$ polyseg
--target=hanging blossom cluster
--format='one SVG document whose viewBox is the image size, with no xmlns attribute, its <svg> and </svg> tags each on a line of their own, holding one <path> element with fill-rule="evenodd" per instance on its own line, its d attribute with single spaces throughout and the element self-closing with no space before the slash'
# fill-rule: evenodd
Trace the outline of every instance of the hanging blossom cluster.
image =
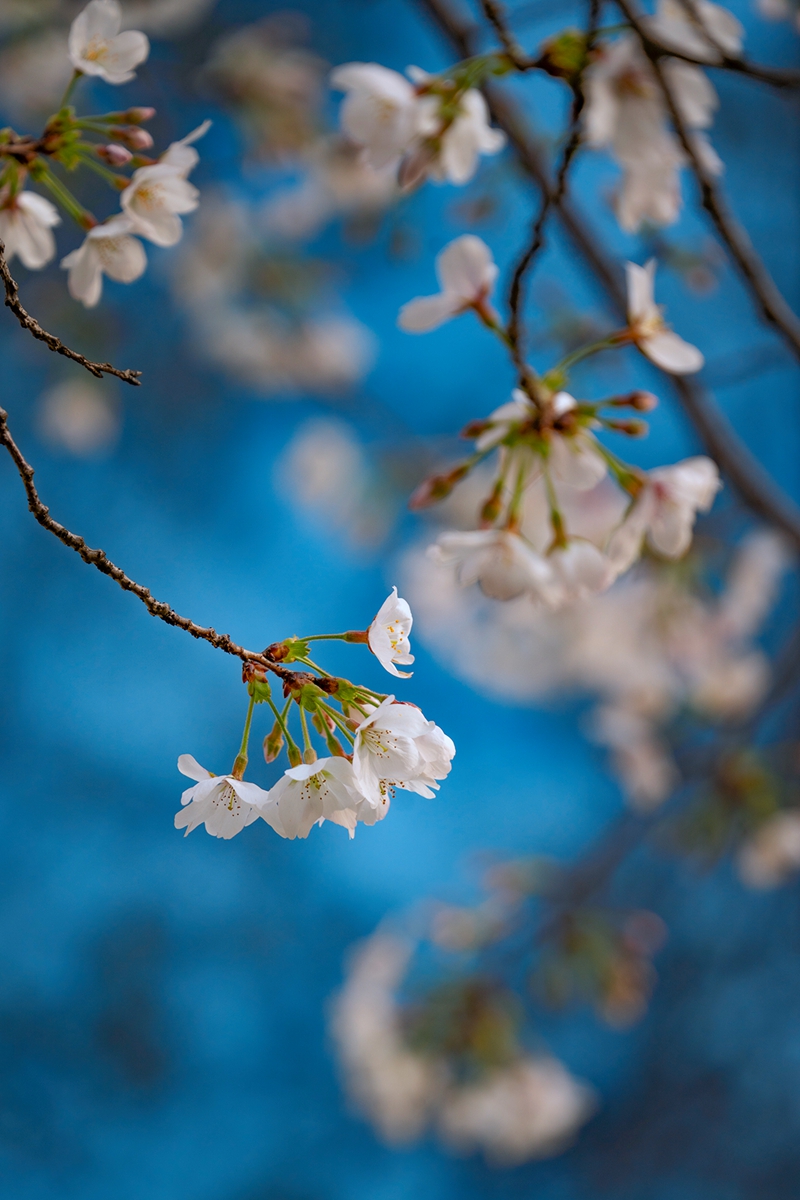
<svg viewBox="0 0 800 1200">
<path fill-rule="evenodd" d="M 372 825 L 386 817 L 396 788 L 431 798 L 450 770 L 456 747 L 449 737 L 414 705 L 329 674 L 309 658 L 311 642 L 330 639 L 367 644 L 382 666 L 397 679 L 410 677 L 398 668 L 414 661 L 410 651 L 411 610 L 394 588 L 367 630 L 290 639 L 269 646 L 261 659 L 246 662 L 242 671 L 250 697 L 242 743 L 230 774 L 218 776 L 206 770 L 189 754 L 178 758 L 179 771 L 197 782 L 185 791 L 174 824 L 188 833 L 204 824 L 208 833 L 227 840 L 261 817 L 283 838 L 306 838 L 313 826 L 327 821 L 345 827 L 353 837 L 358 823 Z M 264 739 L 264 758 L 271 764 L 285 749 L 290 765 L 280 780 L 268 791 L 244 779 L 253 713 L 257 704 L 266 704 L 274 715 L 274 725 Z M 284 703 L 278 708 L 268 678 L 270 672 L 282 681 Z M 290 730 L 292 714 L 298 714 L 301 746 Z M 318 758 L 314 738 L 324 745 L 327 753 Z"/>
<path fill-rule="evenodd" d="M 697 512 L 709 511 L 720 484 L 717 466 L 705 456 L 645 472 L 623 461 L 595 436 L 600 430 L 640 437 L 647 429 L 639 417 L 619 416 L 621 408 L 643 414 L 658 402 L 652 394 L 640 391 L 596 401 L 577 399 L 567 390 L 569 368 L 600 350 L 633 345 L 662 369 L 678 375 L 699 371 L 704 356 L 670 329 L 654 299 L 655 260 L 643 267 L 628 263 L 628 325 L 606 338 L 576 350 L 540 377 L 527 368 L 511 398 L 487 417 L 469 423 L 462 435 L 474 441 L 474 454 L 447 472 L 424 481 L 411 501 L 418 509 L 443 499 L 490 455 L 497 459 L 497 469 L 479 511 L 479 529 L 441 533 L 430 554 L 438 561 L 453 568 L 464 587 L 477 583 L 489 597 L 508 601 L 524 594 L 552 609 L 604 591 L 634 564 L 646 545 L 666 558 L 680 558 L 688 549 Z M 398 325 L 410 333 L 432 330 L 451 318 L 470 311 L 505 342 L 509 339 L 489 301 L 498 270 L 486 244 L 469 234 L 446 246 L 436 262 L 442 291 L 410 302 L 400 311 Z M 594 489 L 609 475 L 629 501 L 622 516 L 600 546 L 570 531 L 556 488 L 560 486 L 580 492 Z M 533 546 L 521 527 L 526 490 L 541 479 L 548 500 L 550 536 L 543 550 Z"/>
<path fill-rule="evenodd" d="M 596 1108 L 594 1092 L 548 1052 L 528 1053 L 517 1039 L 518 1016 L 508 992 L 477 982 L 443 987 L 418 1002 L 401 1003 L 398 995 L 416 946 L 412 939 L 381 929 L 357 948 L 344 986 L 337 997 L 332 1015 L 332 1030 L 348 1089 L 355 1103 L 385 1141 L 394 1145 L 413 1142 L 432 1126 L 446 1146 L 460 1152 L 482 1151 L 490 1162 L 504 1167 L 556 1154 L 565 1149 Z"/>
<path fill-rule="evenodd" d="M 197 209 L 200 194 L 187 178 L 199 159 L 192 144 L 208 130 L 208 121 L 154 159 L 145 153 L 153 147 L 153 138 L 142 126 L 156 114 L 154 108 L 138 106 L 125 111 L 79 117 L 67 102 L 76 84 L 84 76 L 98 77 L 112 84 L 128 83 L 150 51 L 146 34 L 135 30 L 120 31 L 123 16 L 117 0 L 91 0 L 71 25 L 67 49 L 74 72 L 58 112 L 47 121 L 41 137 L 22 136 L 8 128 L 0 131 L 0 236 L 9 259 L 17 255 L 28 269 L 40 270 L 57 254 L 53 230 L 61 221 L 58 205 L 87 233 L 81 246 L 64 257 L 60 265 L 68 271 L 69 294 L 89 308 L 96 306 L 101 296 L 104 276 L 127 284 L 142 276 L 148 262 L 140 237 L 160 246 L 172 246 L 182 238 L 181 216 Z M 57 163 L 69 173 L 84 168 L 102 177 L 119 196 L 121 211 L 101 222 L 83 207 L 54 168 Z M 27 187 L 29 180 L 50 192 L 57 204 Z"/>
<path fill-rule="evenodd" d="M 680 173 L 687 157 L 670 125 L 668 112 L 659 82 L 636 34 L 628 33 L 616 39 L 601 42 L 586 73 L 585 136 L 590 147 L 609 149 L 624 174 L 616 200 L 616 213 L 622 229 L 636 232 L 643 224 L 670 225 L 678 219 L 681 207 Z M 677 0 L 659 0 L 656 15 L 645 20 L 646 32 L 660 44 L 712 64 L 720 62 L 722 53 L 736 56 L 742 48 L 743 26 L 727 9 L 704 0 L 690 8 Z M 694 150 L 712 176 L 721 173 L 723 164 L 706 136 L 719 102 L 714 88 L 700 67 L 673 57 L 666 57 L 661 64 L 682 119 L 691 134 Z"/>
</svg>

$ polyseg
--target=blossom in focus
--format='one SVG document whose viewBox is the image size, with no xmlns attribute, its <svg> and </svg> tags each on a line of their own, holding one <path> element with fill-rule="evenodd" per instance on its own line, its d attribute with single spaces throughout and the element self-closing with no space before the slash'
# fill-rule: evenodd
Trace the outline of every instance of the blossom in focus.
<svg viewBox="0 0 800 1200">
<path fill-rule="evenodd" d="M 442 291 L 435 295 L 413 299 L 402 307 L 398 319 L 398 326 L 407 332 L 424 332 L 437 328 L 446 321 L 472 308 L 484 309 L 497 277 L 498 269 L 486 244 L 475 235 L 464 235 L 450 242 L 436 257 L 436 272 Z"/>
<path fill-rule="evenodd" d="M 140 277 L 146 268 L 147 262 L 145 251 L 140 242 L 130 235 L 133 230 L 133 224 L 127 216 L 120 214 L 105 222 L 92 228 L 88 233 L 82 245 L 62 259 L 61 267 L 69 271 L 68 288 L 71 295 L 82 302 L 87 309 L 96 306 L 101 296 L 103 275 L 120 282 L 129 283 Z"/>
<path fill-rule="evenodd" d="M 512 531 L 497 529 L 468 531 L 451 531 L 442 533 L 428 552 L 429 556 L 443 565 L 455 567 L 460 584 L 466 588 L 477 582 L 486 596 L 498 600 L 510 600 L 529 592 L 546 599 L 555 595 L 555 583 L 552 569 L 545 558 L 539 554 L 518 534 Z"/>
<path fill-rule="evenodd" d="M 358 786 L 371 807 L 378 811 L 386 805 L 388 788 L 396 786 L 432 798 L 434 790 L 438 790 L 438 782 L 449 774 L 455 751 L 454 743 L 432 721 L 428 721 L 416 706 L 397 702 L 393 696 L 389 696 L 363 720 L 357 729 L 353 753 L 353 766 Z"/>
<path fill-rule="evenodd" d="M 117 0 L 90 0 L 89 4 L 74 20 L 70 30 L 68 46 L 70 60 L 76 70 L 88 75 L 100 76 L 109 83 L 122 84 L 134 78 L 135 68 L 145 61 L 149 53 L 149 42 L 145 34 L 132 30 L 121 32 L 122 10 Z"/>
<path fill-rule="evenodd" d="M 674 49 L 709 63 L 719 62 L 722 54 L 730 57 L 737 56 L 742 48 L 744 28 L 739 20 L 727 9 L 708 0 L 694 0 L 690 8 L 677 0 L 659 0 L 655 16 L 647 20 L 646 29 L 660 44 L 669 49 Z"/>
<path fill-rule="evenodd" d="M 417 95 L 414 86 L 403 76 L 378 64 L 353 62 L 337 67 L 331 74 L 332 87 L 347 93 L 341 111 L 341 124 L 346 134 L 357 144 L 362 146 L 366 160 L 374 168 L 379 169 L 400 158 L 411 142 L 417 130 Z"/>
<path fill-rule="evenodd" d="M 0 239 L 5 245 L 5 258 L 10 261 L 16 254 L 28 269 L 39 269 L 52 259 L 56 251 L 55 239 L 51 229 L 61 222 L 60 214 L 50 201 L 34 192 L 22 190 L 0 211 Z"/>
<path fill-rule="evenodd" d="M 194 786 L 183 792 L 181 799 L 182 809 L 175 815 L 175 828 L 185 828 L 187 835 L 204 822 L 208 834 L 228 840 L 259 818 L 270 794 L 254 784 L 238 779 L 231 775 L 215 776 L 199 765 L 192 755 L 180 755 L 177 768 L 186 776 L 197 781 Z"/>
<path fill-rule="evenodd" d="M 409 636 L 413 621 L 411 610 L 407 602 L 403 599 L 398 597 L 397 588 L 393 587 L 392 592 L 382 605 L 368 630 L 368 640 L 369 648 L 386 670 L 397 677 L 409 678 L 412 673 L 398 671 L 395 663 L 409 664 L 414 662 L 414 657 L 410 652 Z"/>
<path fill-rule="evenodd" d="M 182 233 L 182 223 L 179 215 L 194 211 L 199 205 L 199 191 L 185 178 L 197 163 L 199 156 L 192 143 L 205 134 L 211 122 L 207 121 L 183 139 L 171 144 L 158 163 L 137 169 L 121 195 L 121 208 L 132 224 L 132 231 L 160 246 L 172 246 L 180 240 Z"/>
<path fill-rule="evenodd" d="M 608 557 L 617 573 L 626 570 L 639 555 L 644 537 L 656 552 L 668 558 L 680 558 L 689 547 L 697 513 L 709 511 L 721 485 L 716 464 L 706 456 L 696 456 L 670 466 L 654 469 L 648 473 L 646 482 L 626 517 L 609 542 Z"/>
<path fill-rule="evenodd" d="M 208 118 L 182 139 L 172 143 L 160 157 L 158 165 L 169 166 L 185 179 L 199 162 L 199 153 L 194 147 L 193 143 L 205 136 L 212 123 Z"/>
<path fill-rule="evenodd" d="M 704 363 L 704 356 L 696 347 L 685 341 L 670 329 L 664 321 L 661 308 L 654 302 L 654 283 L 656 260 L 651 258 L 644 267 L 630 262 L 626 266 L 629 325 L 633 339 L 638 347 L 653 363 L 669 373 L 680 375 L 690 374 L 700 370 Z"/>
<path fill-rule="evenodd" d="M 743 845 L 738 854 L 738 871 L 743 883 L 754 889 L 765 890 L 779 886 L 800 869 L 800 810 L 786 810 L 778 813 L 767 819 Z"/>
<path fill-rule="evenodd" d="M 592 1089 L 577 1079 L 555 1058 L 525 1056 L 508 1066 L 495 1071 L 484 1080 L 448 1090 L 441 1104 L 438 1121 L 440 1131 L 446 1141 L 463 1150 L 482 1149 L 489 1160 L 505 1167 L 556 1154 L 565 1148 L 594 1111 L 596 1102 Z"/>
<path fill-rule="evenodd" d="M 258 813 L 280 836 L 291 839 L 307 837 L 314 823 L 326 820 L 345 826 L 353 837 L 356 821 L 355 811 L 363 798 L 357 787 L 352 763 L 347 758 L 329 757 L 288 769 L 269 792 L 269 798 Z"/>
<path fill-rule="evenodd" d="M 586 75 L 587 104 L 584 118 L 587 143 L 596 148 L 608 148 L 623 170 L 622 187 L 615 204 L 618 221 L 624 230 L 634 232 L 645 222 L 669 226 L 677 220 L 681 205 L 680 170 L 686 161 L 684 151 L 671 129 L 660 85 L 636 37 L 627 35 L 603 45 Z M 667 57 L 662 66 L 683 119 L 692 137 L 696 152 L 709 172 L 718 175 L 723 165 L 703 133 L 710 125 L 718 102 L 715 89 L 699 67 Z"/>
</svg>

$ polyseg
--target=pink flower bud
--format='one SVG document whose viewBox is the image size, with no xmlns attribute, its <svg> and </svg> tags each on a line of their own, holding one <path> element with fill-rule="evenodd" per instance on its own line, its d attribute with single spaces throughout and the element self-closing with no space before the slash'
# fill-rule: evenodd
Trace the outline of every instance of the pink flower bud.
<svg viewBox="0 0 800 1200">
<path fill-rule="evenodd" d="M 135 126 L 119 126 L 110 128 L 110 133 L 119 140 L 125 142 L 128 147 L 132 150 L 145 150 L 153 147 L 153 138 L 148 132 Z"/>
<path fill-rule="evenodd" d="M 139 124 L 153 118 L 157 114 L 154 107 L 139 106 L 130 108 L 124 115 L 124 119 L 134 124 Z"/>
<path fill-rule="evenodd" d="M 108 145 L 96 147 L 96 152 L 99 157 L 112 166 L 121 166 L 126 164 L 131 161 L 132 156 L 131 151 L 120 145 L 114 144 L 108 144 Z"/>
</svg>

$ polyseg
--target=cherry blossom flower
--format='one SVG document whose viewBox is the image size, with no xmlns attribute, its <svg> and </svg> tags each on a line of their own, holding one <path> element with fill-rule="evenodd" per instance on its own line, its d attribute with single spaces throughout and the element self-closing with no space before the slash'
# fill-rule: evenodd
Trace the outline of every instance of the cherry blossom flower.
<svg viewBox="0 0 800 1200">
<path fill-rule="evenodd" d="M 437 181 L 447 181 L 460 186 L 469 181 L 476 172 L 480 154 L 493 155 L 503 149 L 507 139 L 503 132 L 491 127 L 486 102 L 481 92 L 476 89 L 467 89 L 460 98 L 458 112 L 454 120 L 442 131 L 442 119 L 440 113 L 440 99 L 435 95 L 422 95 L 418 101 L 417 129 L 420 136 L 439 140 L 438 152 L 428 161 L 424 161 L 423 174 L 429 174 Z M 415 83 L 422 86 L 434 77 L 417 67 L 408 67 L 408 73 Z M 428 152 L 423 150 L 423 160 L 427 160 Z"/>
<path fill-rule="evenodd" d="M 800 810 L 781 811 L 766 820 L 744 844 L 739 851 L 737 864 L 740 878 L 750 888 L 764 890 L 779 886 L 800 869 Z"/>
<path fill-rule="evenodd" d="M 385 806 L 388 789 L 398 787 L 432 798 L 434 790 L 438 790 L 438 780 L 445 778 L 450 771 L 455 749 L 453 742 L 432 722 L 427 720 L 416 706 L 398 702 L 390 695 L 362 721 L 357 730 L 353 754 L 353 767 L 359 788 L 372 808 L 377 810 Z"/>
<path fill-rule="evenodd" d="M 549 448 L 547 466 L 552 476 L 564 483 L 581 491 L 593 489 L 607 474 L 607 463 L 600 451 L 593 435 L 584 428 L 578 428 L 573 432 L 563 433 L 556 429 L 552 430 L 548 439 Z M 554 396 L 551 402 L 554 417 L 559 418 L 578 406 L 570 394 L 562 391 Z"/>
<path fill-rule="evenodd" d="M 4 242 L 6 259 L 10 260 L 17 254 L 25 267 L 35 270 L 41 268 L 55 256 L 56 247 L 52 228 L 60 223 L 61 219 L 57 209 L 50 201 L 34 192 L 23 190 L 16 195 L 6 207 L 0 209 L 0 239 Z"/>
<path fill-rule="evenodd" d="M 466 588 L 477 582 L 485 595 L 498 600 L 511 600 L 528 592 L 554 603 L 558 591 L 553 569 L 548 560 L 538 553 L 516 532 L 498 529 L 443 532 L 428 552 L 429 556 L 443 565 L 455 567 L 460 584 Z"/>
<path fill-rule="evenodd" d="M 145 34 L 132 30 L 121 32 L 122 10 L 117 0 L 90 0 L 90 2 L 74 20 L 70 30 L 68 46 L 70 59 L 75 69 L 85 74 L 99 76 L 112 84 L 123 84 L 134 78 L 136 67 L 146 60 L 149 53 L 149 42 Z"/>
<path fill-rule="evenodd" d="M 182 794 L 181 803 L 184 807 L 175 815 L 175 828 L 185 828 L 187 835 L 204 822 L 208 834 L 228 840 L 259 818 L 270 794 L 254 784 L 238 779 L 231 775 L 215 776 L 197 763 L 193 756 L 185 754 L 178 758 L 178 768 L 182 774 L 198 782 Z"/>
<path fill-rule="evenodd" d="M 555 1058 L 523 1056 L 507 1067 L 494 1071 L 484 1080 L 448 1090 L 442 1102 L 439 1118 L 439 1128 L 446 1141 L 463 1150 L 482 1148 L 489 1160 L 507 1166 L 557 1154 L 567 1146 L 581 1125 L 590 1117 L 596 1106 L 593 1090 L 576 1078 Z"/>
<path fill-rule="evenodd" d="M 690 546 L 696 513 L 709 511 L 721 486 L 717 465 L 706 456 L 696 456 L 667 467 L 658 468 L 648 473 L 646 482 L 623 522 L 611 537 L 608 548 L 608 557 L 617 573 L 626 570 L 639 555 L 644 537 L 656 552 L 668 558 L 680 558 Z"/>
<path fill-rule="evenodd" d="M 663 319 L 662 308 L 654 303 L 654 283 L 656 260 L 651 258 L 644 267 L 629 262 L 626 266 L 628 297 L 628 319 L 633 339 L 642 353 L 658 366 L 670 373 L 680 375 L 689 374 L 700 370 L 704 363 L 704 357 L 698 349 L 681 338 L 668 327 Z"/>
<path fill-rule="evenodd" d="M 191 143 L 204 135 L 211 123 L 206 121 L 181 141 L 171 144 L 158 163 L 137 169 L 121 196 L 121 208 L 131 222 L 133 231 L 160 246 L 172 246 L 180 240 L 183 230 L 179 214 L 185 214 L 195 210 L 199 203 L 199 191 L 185 178 L 198 162 L 199 156 Z"/>
<path fill-rule="evenodd" d="M 435 295 L 413 299 L 402 307 L 398 319 L 398 326 L 407 332 L 421 333 L 435 329 L 448 320 L 472 308 L 480 309 L 485 308 L 498 274 L 498 268 L 487 245 L 475 235 L 464 235 L 450 242 L 436 257 L 436 272 L 442 291 Z"/>
<path fill-rule="evenodd" d="M 329 757 L 288 769 L 269 792 L 269 800 L 258 813 L 282 838 L 306 838 L 314 824 L 326 820 L 345 826 L 353 837 L 357 817 L 356 811 L 363 798 L 357 786 L 352 763 L 347 758 Z"/>
<path fill-rule="evenodd" d="M 129 283 L 140 277 L 146 268 L 147 262 L 145 251 L 140 242 L 130 235 L 133 230 L 133 224 L 127 216 L 120 214 L 90 230 L 81 246 L 62 259 L 61 267 L 69 270 L 68 287 L 70 294 L 89 308 L 96 306 L 102 293 L 102 274 L 120 282 Z"/>
<path fill-rule="evenodd" d="M 362 147 L 367 163 L 378 169 L 398 160 L 408 147 L 417 131 L 417 95 L 414 86 L 403 76 L 378 64 L 354 62 L 337 67 L 331 74 L 332 87 L 347 93 L 341 111 L 341 126 L 353 141 Z"/>
<path fill-rule="evenodd" d="M 410 652 L 409 636 L 413 621 L 410 607 L 404 599 L 398 597 L 397 587 L 393 587 L 392 592 L 382 605 L 368 630 L 368 640 L 369 648 L 388 672 L 398 677 L 409 678 L 412 673 L 398 671 L 395 663 L 409 664 L 414 662 L 414 657 Z"/>
<path fill-rule="evenodd" d="M 644 221 L 664 226 L 676 222 L 681 206 L 680 171 L 685 162 L 685 153 L 670 127 L 661 88 L 636 37 L 625 36 L 604 45 L 587 73 L 585 127 L 587 143 L 597 148 L 608 147 L 623 171 L 622 187 L 615 204 L 619 224 L 627 231 L 636 231 Z M 680 113 L 693 138 L 695 149 L 709 172 L 718 174 L 723 166 L 702 132 L 709 127 L 718 101 L 713 87 L 701 69 L 675 59 L 666 59 L 663 66 Z"/>
<path fill-rule="evenodd" d="M 606 589 L 613 581 L 615 574 L 605 555 L 591 542 L 582 538 L 570 538 L 566 547 L 556 548 L 546 557 L 555 577 L 555 588 L 549 592 L 550 607 L 558 608 L 566 603 L 584 599 Z"/>
<path fill-rule="evenodd" d="M 708 0 L 694 0 L 690 9 L 678 0 L 659 0 L 655 16 L 648 19 L 646 23 L 647 30 L 663 47 L 675 49 L 710 63 L 721 61 L 721 52 L 730 57 L 737 56 L 742 48 L 744 28 L 740 21 L 727 9 Z"/>
<path fill-rule="evenodd" d="M 512 392 L 512 399 L 499 407 L 491 413 L 486 422 L 486 426 L 475 440 L 476 451 L 483 452 L 505 440 L 515 426 L 520 425 L 535 415 L 535 409 L 530 399 L 521 389 L 515 388 Z"/>
</svg>

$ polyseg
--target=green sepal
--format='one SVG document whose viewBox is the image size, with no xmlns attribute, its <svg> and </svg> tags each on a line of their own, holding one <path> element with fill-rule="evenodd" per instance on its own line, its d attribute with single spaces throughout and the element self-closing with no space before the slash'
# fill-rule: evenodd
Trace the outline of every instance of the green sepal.
<svg viewBox="0 0 800 1200">
<path fill-rule="evenodd" d="M 248 684 L 248 694 L 253 697 L 256 704 L 267 702 L 271 699 L 271 687 L 267 679 L 252 679 Z"/>
</svg>

